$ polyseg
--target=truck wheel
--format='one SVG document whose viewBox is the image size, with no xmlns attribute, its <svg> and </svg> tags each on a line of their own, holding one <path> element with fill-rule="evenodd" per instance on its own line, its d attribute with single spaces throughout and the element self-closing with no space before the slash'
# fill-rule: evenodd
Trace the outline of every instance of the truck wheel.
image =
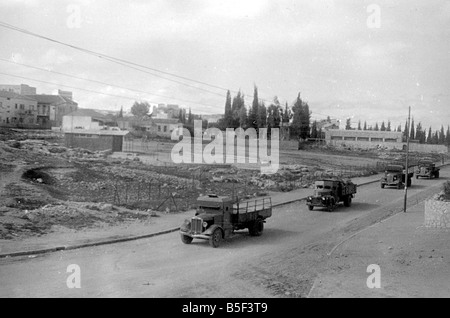
<svg viewBox="0 0 450 318">
<path fill-rule="evenodd" d="M 314 208 L 314 206 L 313 205 L 309 205 L 308 207 L 311 212 Z"/>
<path fill-rule="evenodd" d="M 219 246 L 222 240 L 222 231 L 218 228 L 216 229 L 215 229 L 213 233 L 209 238 L 209 244 L 214 248 L 220 247 Z"/>
<path fill-rule="evenodd" d="M 436 172 L 435 174 L 435 178 L 439 178 L 439 172 Z"/>
<path fill-rule="evenodd" d="M 409 187 L 411 187 L 412 181 L 412 179 L 410 178 L 408 178 L 407 185 Z"/>
<path fill-rule="evenodd" d="M 182 234 L 181 235 L 181 239 L 184 244 L 190 244 L 193 240 L 193 238 L 189 236 Z"/>
<path fill-rule="evenodd" d="M 351 206 L 351 202 L 352 200 L 350 196 L 347 196 L 344 200 L 344 205 L 345 207 L 349 207 Z"/>
<path fill-rule="evenodd" d="M 347 207 L 350 207 L 352 203 L 352 199 L 349 195 L 347 202 Z"/>
<path fill-rule="evenodd" d="M 381 183 L 381 188 L 384 189 L 385 185 L 386 184 Z"/>
<path fill-rule="evenodd" d="M 258 219 L 251 224 L 249 228 L 249 234 L 252 236 L 259 236 L 262 234 L 264 227 L 264 222 L 260 219 Z"/>
<path fill-rule="evenodd" d="M 401 189 L 402 185 L 403 184 L 399 183 L 397 185 L 397 189 Z"/>
<path fill-rule="evenodd" d="M 416 179 L 420 178 L 418 177 L 420 176 L 416 175 Z"/>
</svg>

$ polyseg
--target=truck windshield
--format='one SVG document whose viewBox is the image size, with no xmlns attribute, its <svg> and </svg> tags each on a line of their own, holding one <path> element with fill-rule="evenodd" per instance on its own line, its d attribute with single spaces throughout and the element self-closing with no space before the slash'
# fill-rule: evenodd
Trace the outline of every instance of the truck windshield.
<svg viewBox="0 0 450 318">
<path fill-rule="evenodd" d="M 331 189 L 331 187 L 330 186 L 326 186 L 318 185 L 317 184 L 316 189 Z"/>
<path fill-rule="evenodd" d="M 203 206 L 199 206 L 198 210 L 202 211 L 206 213 L 216 213 L 216 212 L 221 210 L 221 207 L 213 207 Z"/>
</svg>

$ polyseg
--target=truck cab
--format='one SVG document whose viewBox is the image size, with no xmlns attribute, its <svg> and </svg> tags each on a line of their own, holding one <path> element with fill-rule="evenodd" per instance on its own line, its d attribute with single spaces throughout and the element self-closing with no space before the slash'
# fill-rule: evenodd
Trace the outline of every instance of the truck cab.
<svg viewBox="0 0 450 318">
<path fill-rule="evenodd" d="M 356 185 L 350 181 L 345 181 L 341 179 L 325 179 L 316 181 L 314 185 L 314 192 L 313 196 L 307 197 L 306 203 L 308 206 L 309 210 L 313 210 L 315 206 L 316 207 L 323 207 L 327 208 L 331 212 L 336 207 L 339 202 L 343 202 L 345 207 L 349 207 L 356 192 Z"/>
<path fill-rule="evenodd" d="M 406 169 L 404 165 L 398 164 L 391 164 L 386 166 L 384 176 L 381 178 L 380 183 L 381 188 L 384 188 L 386 186 L 393 186 L 397 188 L 397 189 L 401 189 L 406 183 L 409 188 L 411 185 L 411 179 L 413 176 L 414 172 L 408 172 L 408 176 L 406 176 Z"/>
<path fill-rule="evenodd" d="M 435 164 L 432 159 L 421 159 L 423 160 L 419 160 L 415 173 L 416 173 L 416 180 L 420 177 L 433 178 L 439 178 L 439 174 L 440 168 L 436 167 Z"/>
</svg>

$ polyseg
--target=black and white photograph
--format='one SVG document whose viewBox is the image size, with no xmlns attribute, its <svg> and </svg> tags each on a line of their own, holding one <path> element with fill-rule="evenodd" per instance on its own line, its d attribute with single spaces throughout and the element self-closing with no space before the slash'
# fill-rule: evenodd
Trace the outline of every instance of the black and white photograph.
<svg viewBox="0 0 450 318">
<path fill-rule="evenodd" d="M 0 0 L 0 298 L 145 298 L 169 313 L 214 315 L 240 313 L 279 313 L 281 301 L 294 311 L 300 298 L 450 298 L 450 2 L 446 0 L 104 0 Z"/>
</svg>

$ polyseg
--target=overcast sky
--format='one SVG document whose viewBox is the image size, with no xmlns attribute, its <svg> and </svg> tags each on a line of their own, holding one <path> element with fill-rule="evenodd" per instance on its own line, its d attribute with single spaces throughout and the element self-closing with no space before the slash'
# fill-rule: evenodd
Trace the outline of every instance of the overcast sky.
<svg viewBox="0 0 450 318">
<path fill-rule="evenodd" d="M 150 75 L 52 42 L 0 27 L 0 58 L 24 64 L 116 85 L 122 88 L 94 83 L 17 65 L 0 60 L 0 72 L 53 83 L 52 85 L 0 74 L 0 83 L 27 84 L 38 88 L 38 93 L 51 93 L 58 88 L 72 91 L 80 107 L 119 110 L 122 105 L 127 111 L 135 100 L 146 100 L 152 103 L 171 103 L 193 108 L 192 112 L 206 114 L 223 113 L 226 91 L 220 88 L 244 91 L 247 105 L 251 105 L 254 84 L 267 105 L 275 96 L 291 105 L 298 93 L 309 103 L 313 119 L 324 119 L 327 115 L 343 120 L 350 117 L 356 128 L 358 119 L 371 125 L 390 120 L 393 126 L 404 125 L 410 105 L 416 125 L 420 120 L 427 129 L 431 124 L 434 130 L 450 124 L 450 2 L 445 0 L 427 1 L 352 1 L 222 0 L 136 0 L 132 1 L 88 0 L 0 0 L 0 21 L 66 43 L 214 86 L 208 86 L 154 71 Z M 121 96 L 115 97 L 62 86 L 63 85 Z M 132 88 L 142 92 L 130 91 L 123 88 Z"/>
</svg>

